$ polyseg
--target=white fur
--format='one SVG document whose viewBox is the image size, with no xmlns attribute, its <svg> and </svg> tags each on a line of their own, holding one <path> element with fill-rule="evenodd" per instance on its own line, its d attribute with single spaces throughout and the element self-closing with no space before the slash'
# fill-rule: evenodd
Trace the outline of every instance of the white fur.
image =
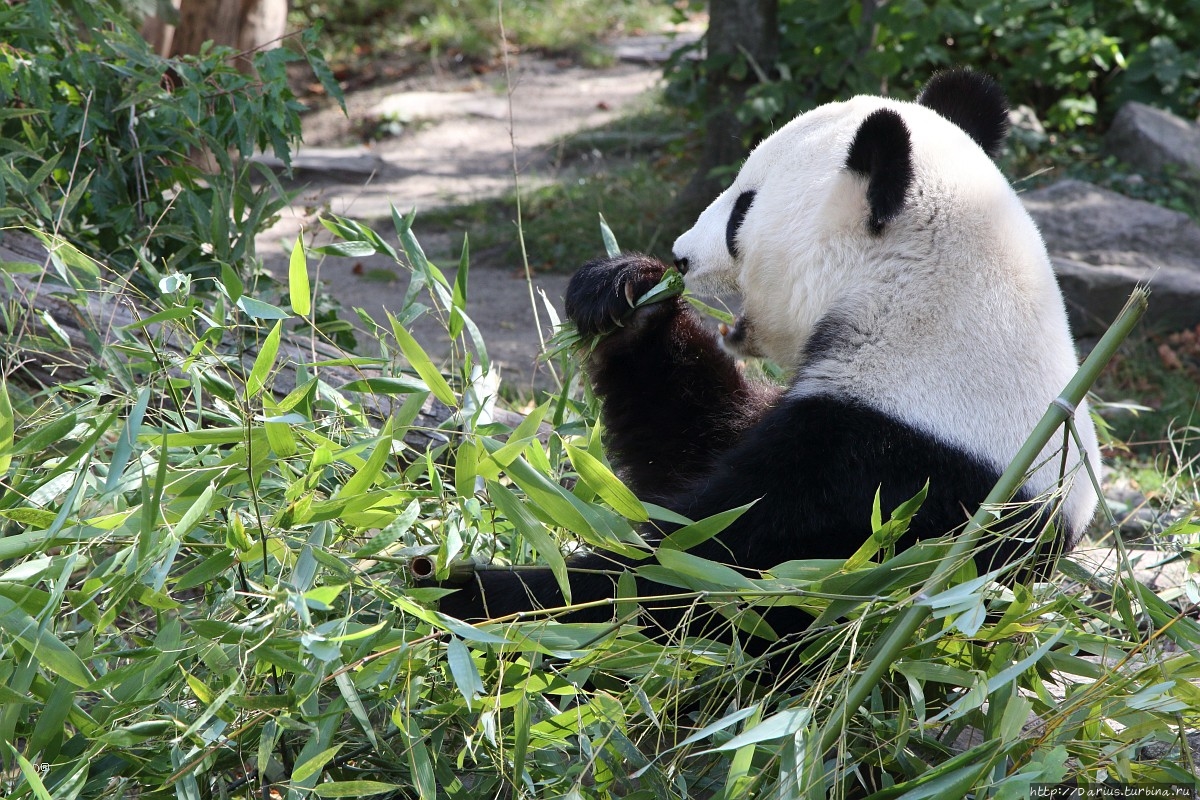
<svg viewBox="0 0 1200 800">
<path fill-rule="evenodd" d="M 857 398 L 1003 470 L 1047 408 L 1075 372 L 1077 362 L 1063 304 L 1041 236 L 1002 174 L 964 131 L 923 106 L 864 95 L 807 112 L 764 141 L 750 155 L 733 183 L 674 244 L 674 257 L 688 259 L 687 285 L 695 292 L 741 291 L 753 341 L 747 345 L 794 373 L 791 396 L 826 394 Z M 914 174 L 903 211 L 876 236 L 869 231 L 866 179 L 845 169 L 846 156 L 857 129 L 868 114 L 881 107 L 897 110 L 911 131 Z M 856 335 L 853 344 L 810 363 L 802 363 L 804 348 L 816 323 L 832 310 L 852 321 Z M 1092 516 L 1097 499 L 1089 478 L 1080 470 L 1064 503 L 1072 543 Z M 757 194 L 737 236 L 740 258 L 734 259 L 727 250 L 724 231 L 736 198 L 749 189 Z M 1047 448 L 1029 486 L 1040 493 L 1058 482 L 1060 440 Z M 1086 407 L 1079 408 L 1075 421 L 1093 467 L 1099 464 L 1094 428 Z M 1069 468 L 1079 465 L 1079 451 L 1071 446 Z"/>
</svg>

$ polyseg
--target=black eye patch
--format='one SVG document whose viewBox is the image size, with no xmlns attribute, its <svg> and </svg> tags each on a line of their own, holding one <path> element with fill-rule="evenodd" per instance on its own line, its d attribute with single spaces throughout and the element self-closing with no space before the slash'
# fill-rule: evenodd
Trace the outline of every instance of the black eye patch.
<svg viewBox="0 0 1200 800">
<path fill-rule="evenodd" d="M 726 242 L 729 253 L 736 259 L 739 254 L 735 237 L 743 221 L 755 198 L 755 192 L 752 190 L 741 193 L 736 200 L 727 224 L 726 235 Z"/>
</svg>

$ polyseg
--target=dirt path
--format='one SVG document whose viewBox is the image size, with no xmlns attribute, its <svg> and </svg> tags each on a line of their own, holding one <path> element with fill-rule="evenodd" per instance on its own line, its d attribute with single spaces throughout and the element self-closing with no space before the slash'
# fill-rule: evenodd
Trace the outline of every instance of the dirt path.
<svg viewBox="0 0 1200 800">
<path fill-rule="evenodd" d="M 286 275 L 286 254 L 298 233 L 317 231 L 316 214 L 323 209 L 366 222 L 389 218 L 391 204 L 404 211 L 454 205 L 503 194 L 514 187 L 514 147 L 522 188 L 556 178 L 556 143 L 566 134 L 605 124 L 630 110 L 661 81 L 661 66 L 646 56 L 660 55 L 671 42 L 650 39 L 621 42 L 624 52 L 642 56 L 637 60 L 619 60 L 610 67 L 590 69 L 529 55 L 510 59 L 509 81 L 502 70 L 478 78 L 432 74 L 394 86 L 370 88 L 347 97 L 348 119 L 335 110 L 318 111 L 305 120 L 305 142 L 294 162 L 306 187 L 275 228 L 259 237 L 259 251 L 274 274 Z M 535 367 L 540 341 L 530 306 L 530 289 L 518 265 L 475 265 L 470 277 L 468 312 L 481 330 L 493 361 L 500 366 L 502 379 L 519 387 L 546 383 Z M 384 309 L 398 310 L 408 277 L 393 272 L 385 258 L 329 258 L 320 265 L 320 279 L 346 310 L 360 308 L 382 321 Z M 461 246 L 461 232 L 452 243 L 447 236 L 421 238 L 426 251 L 450 271 L 457 264 L 446 256 Z M 568 275 L 534 275 L 535 289 L 542 289 L 561 312 L 561 299 Z M 383 124 L 403 131 L 368 147 L 353 141 L 357 129 Z M 445 351 L 436 327 L 418 324 L 415 333 L 433 355 Z M 387 239 L 391 224 L 377 226 Z"/>
</svg>

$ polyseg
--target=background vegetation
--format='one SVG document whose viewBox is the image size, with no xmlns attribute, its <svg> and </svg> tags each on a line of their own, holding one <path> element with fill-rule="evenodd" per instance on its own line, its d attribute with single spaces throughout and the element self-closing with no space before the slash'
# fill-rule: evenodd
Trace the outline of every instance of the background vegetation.
<svg viewBox="0 0 1200 800">
<path fill-rule="evenodd" d="M 984 2 L 949 2 L 926 0 L 840 3 L 782 0 L 779 7 L 780 53 L 778 65 L 751 64 L 739 55 L 724 67 L 735 74 L 756 75 L 762 82 L 749 95 L 741 113 L 757 135 L 813 106 L 858 93 L 912 97 L 934 70 L 964 63 L 989 71 L 999 80 L 1014 104 L 1030 106 L 1051 131 L 1070 131 L 1108 122 L 1122 103 L 1138 99 L 1193 117 L 1200 95 L 1200 8 L 1186 0 L 1163 2 L 1060 2 L 1056 0 L 988 0 Z M 701 62 L 680 62 L 679 96 L 685 101 L 704 96 L 695 87 L 705 79 Z"/>
<path fill-rule="evenodd" d="M 485 64 L 499 53 L 501 18 L 493 0 L 418 0 L 401 4 L 379 0 L 353 0 L 344 4 L 314 1 L 293 3 L 293 21 L 308 26 L 321 19 L 329 22 L 326 28 L 331 60 L 354 62 L 364 58 L 417 53 L 431 60 L 471 61 Z M 660 25 L 670 16 L 670 5 L 656 0 L 615 0 L 596 4 L 585 0 L 510 0 L 503 4 L 503 26 L 510 48 L 540 50 L 592 62 L 608 58 L 596 44 L 617 32 L 631 32 Z"/>
<path fill-rule="evenodd" d="M 621 596 L 615 625 L 560 624 L 553 613 L 471 627 L 430 610 L 439 590 L 413 588 L 406 571 L 413 555 L 430 556 L 443 576 L 455 560 L 473 554 L 513 565 L 562 564 L 564 550 L 584 545 L 639 553 L 635 525 L 665 513 L 630 496 L 605 465 L 593 408 L 568 357 L 556 363 L 562 388 L 539 399 L 519 426 L 495 422 L 487 347 L 466 313 L 470 253 L 440 269 L 423 255 L 410 218 L 393 217 L 387 237 L 352 220 L 327 220 L 338 241 L 315 254 L 296 249 L 286 283 L 254 282 L 253 234 L 278 200 L 225 151 L 266 144 L 285 151 L 298 129 L 297 110 L 269 53 L 256 82 L 228 72 L 222 51 L 170 63 L 149 56 L 130 27 L 102 3 L 39 1 L 0 9 L 7 40 L 0 50 L 6 224 L 61 236 L 46 264 L 0 263 L 6 288 L 35 283 L 60 296 L 87 333 L 74 339 L 27 303 L 4 303 L 0 405 L 0 775 L 8 797 L 727 797 L 1026 797 L 1033 782 L 1195 782 L 1186 733 L 1200 724 L 1196 575 L 1159 591 L 1135 581 L 1124 549 L 1108 569 L 1068 557 L 1053 582 L 1002 589 L 963 564 L 949 589 L 920 593 L 946 542 L 895 554 L 889 546 L 914 508 L 875 510 L 876 535 L 847 563 L 788 562 L 754 580 L 672 548 L 642 557 L 642 571 L 678 589 L 673 600 L 700 613 L 714 608 L 734 627 L 755 626 L 763 603 L 801 603 L 819 618 L 810 633 L 787 641 L 771 664 L 726 642 L 650 640 L 634 625 L 637 597 Z M 313 312 L 308 257 L 370 254 L 387 254 L 411 277 L 404 304 L 347 353 L 336 348 Z M 1174 516 L 1157 560 L 1194 563 L 1199 501 L 1194 419 L 1182 414 L 1152 471 Z M 846 699 L 898 613 L 921 603 L 933 613 L 862 703 Z M 434 365 L 405 327 L 420 315 L 441 319 L 454 355 Z M 102 304 L 134 298 L 143 317 L 115 326 Z M 231 166 L 233 174 L 202 174 L 196 150 Z M 454 413 L 440 425 L 421 415 L 437 401 Z M 691 536 L 713 535 L 720 519 L 691 528 Z M 45 386 L 33 378 L 55 368 L 61 377 Z"/>
</svg>

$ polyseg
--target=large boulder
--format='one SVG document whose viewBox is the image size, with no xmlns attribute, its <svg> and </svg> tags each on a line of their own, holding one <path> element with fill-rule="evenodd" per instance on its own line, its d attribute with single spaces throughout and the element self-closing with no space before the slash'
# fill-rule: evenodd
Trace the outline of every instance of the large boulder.
<svg viewBox="0 0 1200 800">
<path fill-rule="evenodd" d="M 1153 331 L 1176 330 L 1200 324 L 1200 229 L 1187 215 L 1118 194 L 1083 181 L 1067 180 L 1021 195 L 1026 207 L 1040 227 L 1066 299 L 1074 333 L 1086 336 L 1102 333 L 1115 318 L 1135 284 L 1145 284 L 1151 288 L 1151 302 L 1143 324 Z"/>
<path fill-rule="evenodd" d="M 1120 108 L 1104 141 L 1104 151 L 1146 173 L 1157 173 L 1172 169 L 1200 180 L 1200 127 L 1169 112 L 1136 102 L 1130 102 Z"/>
</svg>

